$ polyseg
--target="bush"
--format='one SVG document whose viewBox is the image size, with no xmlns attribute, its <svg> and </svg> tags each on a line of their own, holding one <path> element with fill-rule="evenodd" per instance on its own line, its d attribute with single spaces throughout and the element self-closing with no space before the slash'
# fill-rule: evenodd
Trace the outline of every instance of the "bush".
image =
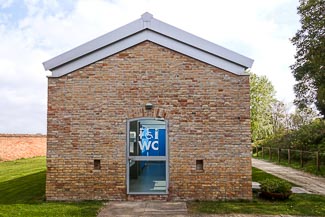
<svg viewBox="0 0 325 217">
<path fill-rule="evenodd" d="M 282 180 L 270 179 L 266 179 L 260 182 L 261 186 L 261 191 L 273 193 L 287 193 L 291 191 L 291 184 L 286 181 Z"/>
<path fill-rule="evenodd" d="M 261 196 L 270 199 L 288 199 L 292 192 L 291 191 L 291 184 L 286 181 L 282 180 L 271 179 L 267 179 L 260 182 L 261 192 Z"/>
</svg>

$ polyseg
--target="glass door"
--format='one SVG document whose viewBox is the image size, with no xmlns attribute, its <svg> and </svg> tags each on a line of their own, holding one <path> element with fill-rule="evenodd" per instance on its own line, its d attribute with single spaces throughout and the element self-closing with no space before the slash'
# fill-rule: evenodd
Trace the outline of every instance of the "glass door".
<svg viewBox="0 0 325 217">
<path fill-rule="evenodd" d="M 167 194 L 168 186 L 168 147 L 167 122 L 163 119 L 155 118 L 143 118 L 139 119 L 132 119 L 127 122 L 127 194 Z"/>
</svg>

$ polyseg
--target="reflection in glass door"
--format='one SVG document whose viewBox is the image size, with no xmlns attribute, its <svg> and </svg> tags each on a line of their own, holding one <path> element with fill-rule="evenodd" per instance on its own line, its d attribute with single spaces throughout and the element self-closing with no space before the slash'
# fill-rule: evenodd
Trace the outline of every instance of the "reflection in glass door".
<svg viewBox="0 0 325 217">
<path fill-rule="evenodd" d="M 128 194 L 166 194 L 168 187 L 168 163 L 167 159 L 168 148 L 166 122 L 164 119 L 143 118 L 139 119 L 129 120 L 127 124 L 127 190 Z"/>
</svg>

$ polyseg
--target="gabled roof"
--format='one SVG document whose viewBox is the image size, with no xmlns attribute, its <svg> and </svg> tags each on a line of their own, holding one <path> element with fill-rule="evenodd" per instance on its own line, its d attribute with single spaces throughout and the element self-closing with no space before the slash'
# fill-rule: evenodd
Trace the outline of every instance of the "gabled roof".
<svg viewBox="0 0 325 217">
<path fill-rule="evenodd" d="M 237 53 L 210 42 L 194 35 L 177 28 L 154 18 L 152 14 L 148 13 L 144 13 L 141 18 L 117 29 L 79 46 L 73 49 L 55 57 L 43 63 L 44 69 L 52 71 L 52 77 L 59 77 L 104 58 L 119 52 L 137 44 L 148 40 L 165 47 L 204 62 L 228 71 L 238 75 L 248 75 L 244 71 L 252 66 L 253 60 Z"/>
</svg>

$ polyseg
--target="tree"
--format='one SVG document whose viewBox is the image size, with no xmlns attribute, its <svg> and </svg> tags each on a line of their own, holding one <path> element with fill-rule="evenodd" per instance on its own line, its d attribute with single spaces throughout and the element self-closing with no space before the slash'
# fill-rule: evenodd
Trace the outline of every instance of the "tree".
<svg viewBox="0 0 325 217">
<path fill-rule="evenodd" d="M 290 115 L 291 124 L 290 128 L 294 130 L 296 130 L 300 128 L 305 125 L 307 125 L 311 123 L 318 117 L 316 112 L 312 109 L 311 108 L 307 108 L 299 109 L 301 108 L 296 108 L 295 112 Z"/>
<path fill-rule="evenodd" d="M 324 0 L 300 0 L 300 4 L 298 8 L 298 13 L 301 17 L 300 21 L 301 23 L 301 29 L 297 31 L 295 35 L 291 40 L 291 41 L 296 47 L 295 63 L 291 67 L 294 77 L 298 83 L 293 87 L 296 95 L 295 103 L 300 108 L 304 108 L 314 104 L 325 119 L 325 65 L 324 67 L 325 59 L 325 16 L 324 18 L 325 5 Z"/>
<path fill-rule="evenodd" d="M 262 76 L 260 77 L 253 73 L 250 73 L 250 89 L 251 111 L 251 119 L 252 141 L 254 142 L 264 139 L 273 133 L 272 116 L 272 105 L 275 101 L 274 94 L 275 96 L 275 91 L 272 83 L 268 80 L 266 76 Z"/>
<path fill-rule="evenodd" d="M 271 105 L 272 116 L 273 134 L 279 134 L 283 133 L 289 129 L 290 125 L 290 115 L 288 111 L 289 110 L 287 105 L 280 101 L 276 100 Z"/>
</svg>

